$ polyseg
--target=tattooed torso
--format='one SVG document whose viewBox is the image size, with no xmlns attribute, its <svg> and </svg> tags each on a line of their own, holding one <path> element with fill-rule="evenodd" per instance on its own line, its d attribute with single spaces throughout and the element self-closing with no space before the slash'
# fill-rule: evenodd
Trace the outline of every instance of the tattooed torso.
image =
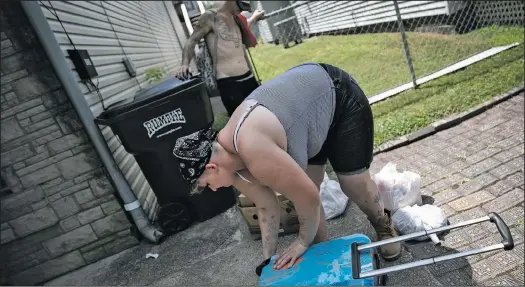
<svg viewBox="0 0 525 287">
<path fill-rule="evenodd" d="M 229 77 L 242 75 L 249 71 L 249 68 L 244 53 L 244 45 L 243 47 L 241 32 L 233 17 L 217 13 L 213 22 L 213 30 L 206 37 L 212 57 L 215 63 L 216 77 L 218 79 Z"/>
</svg>

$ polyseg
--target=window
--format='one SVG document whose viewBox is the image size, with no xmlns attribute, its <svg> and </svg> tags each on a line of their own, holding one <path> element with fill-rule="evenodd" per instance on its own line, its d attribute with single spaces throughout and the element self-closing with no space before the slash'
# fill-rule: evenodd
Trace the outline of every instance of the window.
<svg viewBox="0 0 525 287">
<path fill-rule="evenodd" d="M 194 1 L 183 1 L 187 10 L 188 16 L 191 18 L 195 17 L 200 15 L 200 11 L 196 2 Z"/>
</svg>

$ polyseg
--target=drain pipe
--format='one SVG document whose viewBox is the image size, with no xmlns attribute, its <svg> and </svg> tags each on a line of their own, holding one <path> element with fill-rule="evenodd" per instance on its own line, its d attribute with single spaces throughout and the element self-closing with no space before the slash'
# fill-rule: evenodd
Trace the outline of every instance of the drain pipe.
<svg viewBox="0 0 525 287">
<path fill-rule="evenodd" d="M 129 213 L 142 236 L 152 243 L 158 243 L 165 234 L 153 225 L 152 225 L 141 206 L 136 196 L 133 192 L 114 159 L 108 146 L 99 128 L 94 121 L 94 117 L 71 71 L 68 66 L 63 53 L 59 46 L 53 33 L 37 1 L 20 1 L 22 7 L 30 23 L 41 43 L 53 67 L 84 127 L 87 135 L 91 141 L 98 155 L 109 174 L 110 179 L 121 198 L 124 203 L 124 207 Z"/>
</svg>

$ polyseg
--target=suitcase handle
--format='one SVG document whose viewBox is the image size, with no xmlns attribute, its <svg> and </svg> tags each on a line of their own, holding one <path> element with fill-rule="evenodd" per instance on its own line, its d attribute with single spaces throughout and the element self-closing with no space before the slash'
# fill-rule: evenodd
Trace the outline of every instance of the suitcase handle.
<svg viewBox="0 0 525 287">
<path fill-rule="evenodd" d="M 503 220 L 497 213 L 492 212 L 488 214 L 488 218 L 489 217 L 491 222 L 495 224 L 499 232 L 502 237 L 503 238 L 502 243 L 504 247 L 504 250 L 512 250 L 514 247 L 514 243 L 513 238 L 509 229 L 507 225 Z"/>
<path fill-rule="evenodd" d="M 430 230 L 422 231 L 389 239 L 361 245 L 356 242 L 352 243 L 351 247 L 352 265 L 352 273 L 353 279 L 359 279 L 378 276 L 397 271 L 433 264 L 444 261 L 488 252 L 501 249 L 510 250 L 514 249 L 514 241 L 507 225 L 497 213 L 491 212 L 486 216 Z M 466 226 L 480 223 L 490 221 L 496 225 L 499 232 L 503 238 L 501 243 L 477 249 L 470 250 L 442 256 L 438 257 L 434 257 L 413 262 L 366 272 L 361 272 L 360 252 L 364 250 L 384 245 L 391 243 L 404 241 L 422 236 L 433 234 Z"/>
</svg>

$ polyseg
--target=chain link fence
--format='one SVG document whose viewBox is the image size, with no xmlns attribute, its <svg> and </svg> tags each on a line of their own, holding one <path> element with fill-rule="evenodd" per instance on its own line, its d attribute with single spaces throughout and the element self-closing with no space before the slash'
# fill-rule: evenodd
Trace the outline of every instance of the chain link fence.
<svg viewBox="0 0 525 287">
<path fill-rule="evenodd" d="M 258 46 L 249 50 L 255 71 L 262 82 L 270 79 L 298 64 L 310 61 L 328 63 L 342 68 L 354 76 L 369 97 L 373 96 L 403 85 L 411 87 L 419 85 L 425 81 L 424 77 L 492 48 L 510 45 L 516 43 L 523 44 L 524 36 L 524 1 L 252 1 L 252 7 L 265 10 L 265 18 L 258 22 Z"/>
</svg>

